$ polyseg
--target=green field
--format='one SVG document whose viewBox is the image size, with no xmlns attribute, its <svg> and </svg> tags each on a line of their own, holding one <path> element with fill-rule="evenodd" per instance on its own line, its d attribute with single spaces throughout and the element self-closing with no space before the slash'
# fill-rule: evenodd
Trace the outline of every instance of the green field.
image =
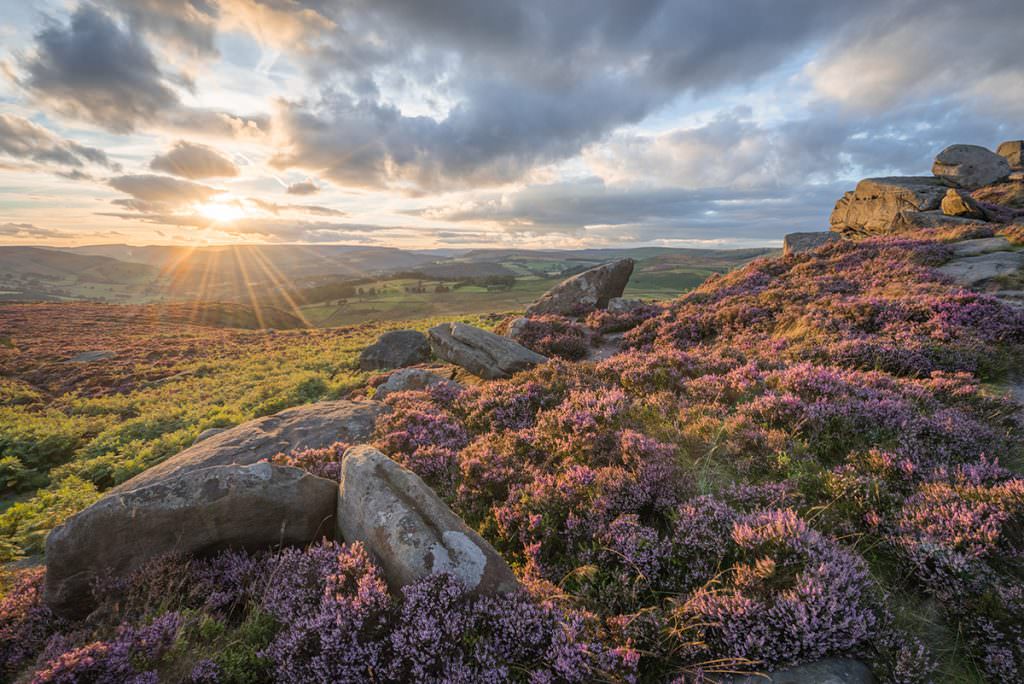
<svg viewBox="0 0 1024 684">
<path fill-rule="evenodd" d="M 455 283 L 432 280 L 382 280 L 363 286 L 364 291 L 375 290 L 377 294 L 366 294 L 342 301 L 321 302 L 301 307 L 302 313 L 311 324 L 318 327 L 328 327 L 359 324 L 370 320 L 395 321 L 422 318 L 512 312 L 520 312 L 562 279 L 526 275 L 517 278 L 512 288 L 486 288 L 474 285 L 459 286 Z M 635 273 L 623 295 L 628 298 L 661 300 L 672 298 L 697 286 L 716 270 L 695 268 Z M 404 288 L 419 285 L 427 290 L 423 293 L 409 293 Z M 448 292 L 435 292 L 437 285 L 448 287 Z M 556 272 L 561 265 L 552 261 L 550 265 Z"/>
</svg>

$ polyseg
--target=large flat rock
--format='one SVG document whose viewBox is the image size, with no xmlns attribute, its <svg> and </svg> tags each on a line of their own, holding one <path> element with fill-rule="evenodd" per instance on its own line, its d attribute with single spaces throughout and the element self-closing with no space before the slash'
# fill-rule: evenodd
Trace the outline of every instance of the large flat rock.
<svg viewBox="0 0 1024 684">
<path fill-rule="evenodd" d="M 361 541 L 379 563 L 392 590 L 397 590 L 430 574 L 449 573 L 459 578 L 471 593 L 485 595 L 513 591 L 519 584 L 505 561 L 488 543 L 462 521 L 419 477 L 370 446 L 363 445 L 348 449 L 344 457 L 337 506 L 337 536 L 350 543 Z"/>
<path fill-rule="evenodd" d="M 936 269 L 940 273 L 965 286 L 972 287 L 992 279 L 1012 275 L 1024 267 L 1024 252 L 1018 252 L 998 251 L 973 256 L 956 258 Z"/>
<path fill-rule="evenodd" d="M 625 258 L 595 267 L 569 278 L 552 288 L 526 310 L 525 315 L 529 317 L 546 314 L 571 315 L 581 315 L 597 309 L 606 309 L 611 298 L 621 297 L 633 271 L 634 260 Z"/>
<path fill-rule="evenodd" d="M 273 415 L 249 421 L 204 439 L 165 461 L 150 468 L 110 491 L 115 492 L 129 491 L 180 473 L 212 466 L 234 464 L 251 464 L 279 453 L 299 449 L 323 448 L 336 442 L 359 443 L 367 440 L 372 433 L 378 417 L 386 408 L 378 402 L 337 400 L 321 402 L 291 408 Z"/>
<path fill-rule="evenodd" d="M 1008 251 L 1012 249 L 1012 245 L 1007 238 L 1000 236 L 995 237 L 971 239 L 948 244 L 948 246 L 954 255 L 958 257 L 964 257 L 975 256 L 992 252 L 1003 251 Z"/>
<path fill-rule="evenodd" d="M 429 360 L 430 354 L 430 347 L 426 336 L 421 332 L 414 330 L 399 330 L 387 332 L 380 336 L 376 342 L 363 350 L 359 358 L 359 367 L 363 370 L 376 370 L 400 368 L 414 365 Z"/>
<path fill-rule="evenodd" d="M 227 548 L 254 550 L 275 546 L 305 544 L 333 534 L 338 485 L 295 468 L 262 463 L 250 465 L 226 465 L 187 471 L 133 490 L 108 495 L 52 531 L 46 541 L 45 603 L 60 616 L 79 617 L 89 612 L 93 604 L 90 588 L 97 578 L 117 578 L 126 576 L 149 560 L 169 554 L 196 554 Z"/>
<path fill-rule="evenodd" d="M 455 322 L 441 324 L 430 329 L 428 333 L 433 352 L 437 357 L 466 369 L 473 374 L 485 379 L 507 378 L 517 372 L 525 370 L 547 361 L 546 357 L 531 350 L 508 338 L 462 323 Z"/>
<path fill-rule="evenodd" d="M 905 212 L 925 212 L 939 209 L 949 184 L 941 179 L 932 177 L 884 177 L 860 180 L 854 191 L 848 192 L 837 202 L 830 218 L 831 231 L 851 236 L 888 234 L 897 230 L 896 223 L 900 215 Z"/>
<path fill-rule="evenodd" d="M 809 251 L 828 243 L 840 239 L 837 233 L 829 231 L 823 231 L 821 232 L 803 232 L 791 233 L 784 236 L 783 245 L 783 249 L 784 255 L 791 255 Z"/>
<path fill-rule="evenodd" d="M 725 678 L 722 684 L 872 684 L 875 680 L 869 667 L 860 661 L 850 659 L 830 658 L 820 661 L 797 666 L 762 675 L 736 676 Z"/>
</svg>

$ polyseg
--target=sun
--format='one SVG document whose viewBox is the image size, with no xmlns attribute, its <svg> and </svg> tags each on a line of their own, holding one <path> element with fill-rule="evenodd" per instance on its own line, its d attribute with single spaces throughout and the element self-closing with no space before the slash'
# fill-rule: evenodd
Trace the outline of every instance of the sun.
<svg viewBox="0 0 1024 684">
<path fill-rule="evenodd" d="M 248 215 L 238 202 L 210 202 L 195 206 L 199 214 L 215 222 L 222 223 L 232 222 L 239 219 L 245 218 Z"/>
</svg>

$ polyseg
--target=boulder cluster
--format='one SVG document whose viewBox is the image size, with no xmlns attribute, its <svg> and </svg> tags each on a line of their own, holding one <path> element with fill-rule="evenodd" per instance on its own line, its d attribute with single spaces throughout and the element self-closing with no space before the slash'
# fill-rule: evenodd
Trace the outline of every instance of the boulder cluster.
<svg viewBox="0 0 1024 684">
<path fill-rule="evenodd" d="M 293 408 L 231 428 L 205 430 L 190 447 L 109 491 L 104 497 L 54 530 L 47 538 L 45 600 L 57 615 L 80 618 L 93 608 L 91 587 L 97 580 L 123 578 L 150 561 L 166 555 L 203 555 L 227 548 L 253 550 L 311 543 L 325 538 L 363 543 L 380 565 L 393 591 L 429 575 L 444 572 L 457 576 L 471 593 L 492 594 L 514 590 L 519 584 L 507 564 L 489 544 L 461 520 L 419 477 L 367 444 L 379 417 L 390 409 L 380 401 L 391 393 L 455 382 L 435 369 L 419 367 L 433 356 L 484 379 L 504 378 L 548 360 L 508 337 L 454 321 L 431 328 L 429 337 L 412 330 L 388 331 L 362 353 L 357 364 L 364 370 L 395 370 L 375 388 L 374 399 L 327 401 Z M 618 302 L 633 268 L 633 260 L 625 259 L 585 271 L 557 285 L 530 308 L 532 312 L 582 315 Z M 337 443 L 356 444 L 344 453 L 338 482 L 270 461 L 276 454 L 327 447 Z"/>
<path fill-rule="evenodd" d="M 830 218 L 831 231 L 849 238 L 896 233 L 914 229 L 950 226 L 979 222 L 1007 223 L 1024 218 L 1024 168 L 1020 157 L 1024 141 L 1007 141 L 998 146 L 998 153 L 977 145 L 953 145 L 941 151 L 935 158 L 930 176 L 868 178 L 860 181 L 854 190 L 846 192 L 837 202 Z"/>
</svg>

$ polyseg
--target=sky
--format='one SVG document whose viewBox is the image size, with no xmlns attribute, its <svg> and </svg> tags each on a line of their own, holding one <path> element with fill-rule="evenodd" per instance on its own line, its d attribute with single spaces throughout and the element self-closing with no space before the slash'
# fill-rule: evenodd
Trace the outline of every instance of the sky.
<svg viewBox="0 0 1024 684">
<path fill-rule="evenodd" d="M 0 0 L 0 244 L 95 244 L 343 243 L 410 248 L 532 247 L 739 247 L 777 245 L 787 232 L 827 229 L 833 202 L 862 176 L 927 174 L 936 152 L 955 142 L 987 146 L 1024 136 L 1024 51 L 1019 47 L 1024 5 L 1020 0 L 860 0 L 856 3 L 807 0 L 212 0 Z"/>
</svg>

